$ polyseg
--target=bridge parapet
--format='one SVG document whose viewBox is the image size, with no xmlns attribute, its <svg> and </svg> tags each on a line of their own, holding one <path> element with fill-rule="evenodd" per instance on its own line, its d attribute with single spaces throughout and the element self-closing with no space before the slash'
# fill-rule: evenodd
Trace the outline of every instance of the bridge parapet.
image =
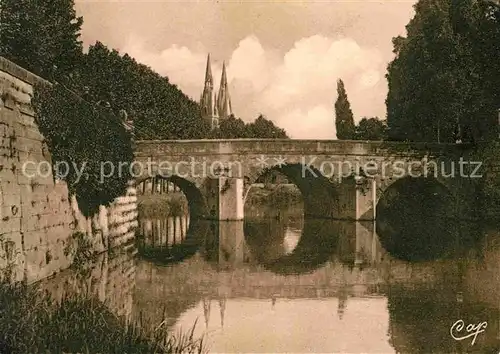
<svg viewBox="0 0 500 354">
<path fill-rule="evenodd" d="M 186 155 L 190 154 L 207 156 L 213 154 L 220 155 L 253 154 L 259 153 L 264 154 L 290 154 L 321 155 L 325 154 L 365 156 L 379 156 L 384 154 L 410 156 L 421 155 L 453 155 L 462 154 L 472 148 L 468 144 L 447 144 L 412 142 L 394 142 L 347 140 L 309 140 L 287 139 L 228 139 L 222 140 L 206 139 L 204 140 L 149 140 L 137 141 L 138 145 L 136 156 L 158 156 L 164 154 L 171 156 Z"/>
</svg>

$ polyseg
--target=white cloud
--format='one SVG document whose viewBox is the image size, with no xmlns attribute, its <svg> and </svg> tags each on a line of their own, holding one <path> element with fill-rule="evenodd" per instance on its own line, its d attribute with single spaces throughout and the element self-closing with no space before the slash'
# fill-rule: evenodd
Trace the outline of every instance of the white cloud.
<svg viewBox="0 0 500 354">
<path fill-rule="evenodd" d="M 386 64 L 378 50 L 361 47 L 351 38 L 332 38 L 316 35 L 298 40 L 287 53 L 277 53 L 263 47 L 258 38 L 252 35 L 242 39 L 227 61 L 228 76 L 235 114 L 246 121 L 254 120 L 260 112 L 286 130 L 292 138 L 304 138 L 331 139 L 335 137 L 333 104 L 336 98 L 336 83 L 339 78 L 343 78 L 356 120 L 360 120 L 362 116 L 385 115 L 384 101 L 387 89 L 384 77 Z M 191 97 L 198 99 L 202 90 L 207 52 L 201 48 L 193 50 L 183 46 L 173 45 L 159 53 L 149 51 L 141 45 L 142 40 L 132 37 L 123 51 L 168 77 Z M 221 71 L 221 58 L 213 58 L 212 69 L 217 86 Z"/>
<path fill-rule="evenodd" d="M 238 48 L 232 53 L 228 67 L 228 79 L 230 80 L 234 79 L 246 81 L 252 84 L 253 88 L 257 92 L 261 91 L 267 84 L 269 81 L 270 69 L 264 48 L 262 46 L 257 38 L 253 36 L 250 36 L 240 41 Z"/>
<path fill-rule="evenodd" d="M 281 126 L 287 127 L 287 132 L 292 138 L 311 139 L 331 139 L 336 137 L 336 131 L 334 121 L 332 118 L 332 113 L 328 106 L 320 105 L 304 110 L 296 109 L 280 117 L 280 120 L 276 122 Z"/>
</svg>

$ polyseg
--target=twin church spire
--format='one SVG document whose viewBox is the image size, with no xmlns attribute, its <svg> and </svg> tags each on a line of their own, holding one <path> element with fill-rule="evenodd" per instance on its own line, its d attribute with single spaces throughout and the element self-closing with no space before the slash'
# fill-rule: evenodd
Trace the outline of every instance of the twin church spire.
<svg viewBox="0 0 500 354">
<path fill-rule="evenodd" d="M 206 119 L 210 122 L 212 129 L 219 127 L 220 120 L 227 119 L 232 113 L 231 100 L 228 87 L 225 63 L 223 63 L 221 80 L 218 95 L 214 91 L 214 84 L 211 67 L 210 54 L 208 54 L 207 61 L 205 78 L 204 89 L 200 99 L 201 114 L 202 118 Z"/>
</svg>

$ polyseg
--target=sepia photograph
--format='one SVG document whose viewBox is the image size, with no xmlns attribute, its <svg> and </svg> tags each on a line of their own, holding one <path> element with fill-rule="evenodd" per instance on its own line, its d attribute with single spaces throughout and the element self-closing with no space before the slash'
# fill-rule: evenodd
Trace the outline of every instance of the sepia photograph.
<svg viewBox="0 0 500 354">
<path fill-rule="evenodd" d="M 0 0 L 0 354 L 71 353 L 213 353 L 456 354 L 461 353 L 500 354 L 500 0 Z"/>
</svg>

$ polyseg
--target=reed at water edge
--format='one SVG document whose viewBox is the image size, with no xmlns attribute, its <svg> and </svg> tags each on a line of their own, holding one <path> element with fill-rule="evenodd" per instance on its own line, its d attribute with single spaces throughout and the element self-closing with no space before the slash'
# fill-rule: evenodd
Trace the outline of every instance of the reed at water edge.
<svg viewBox="0 0 500 354">
<path fill-rule="evenodd" d="M 12 284 L 5 281 L 0 281 L 0 353 L 121 353 L 207 353 L 206 344 L 203 337 L 194 338 L 195 323 L 191 330 L 185 333 L 172 334 L 169 329 L 161 323 L 153 331 L 142 328 L 140 323 L 128 324 L 121 318 L 115 315 L 101 302 L 95 298 L 82 295 L 65 295 L 60 302 L 55 302 L 47 292 L 42 292 L 34 286 L 28 286 L 22 283 Z"/>
</svg>

